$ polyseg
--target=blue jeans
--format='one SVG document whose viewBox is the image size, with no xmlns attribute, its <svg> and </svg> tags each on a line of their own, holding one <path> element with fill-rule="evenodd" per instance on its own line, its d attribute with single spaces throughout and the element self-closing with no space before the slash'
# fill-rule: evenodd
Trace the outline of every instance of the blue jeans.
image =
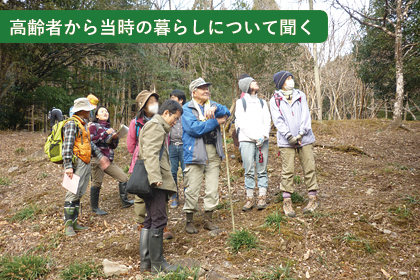
<svg viewBox="0 0 420 280">
<path fill-rule="evenodd" d="M 256 164 L 258 176 L 258 188 L 267 188 L 268 184 L 267 166 L 268 158 L 268 140 L 263 143 L 261 150 L 263 157 L 263 162 L 259 164 L 259 149 L 254 142 L 241 142 L 239 147 L 242 157 L 245 174 L 245 189 L 254 189 L 255 185 L 255 172 L 254 161 Z"/>
<path fill-rule="evenodd" d="M 169 146 L 169 154 L 171 166 L 171 172 L 175 182 L 177 185 L 177 174 L 179 166 L 179 162 L 183 173 L 185 168 L 183 150 L 183 145 L 179 145 L 177 146 L 171 143 Z"/>
</svg>

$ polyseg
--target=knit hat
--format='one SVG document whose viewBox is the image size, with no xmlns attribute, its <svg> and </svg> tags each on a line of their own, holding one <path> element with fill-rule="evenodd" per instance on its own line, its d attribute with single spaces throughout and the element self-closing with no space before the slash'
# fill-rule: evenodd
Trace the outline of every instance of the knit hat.
<svg viewBox="0 0 420 280">
<path fill-rule="evenodd" d="M 159 96 L 157 93 L 153 93 L 147 90 L 143 90 L 138 94 L 136 98 L 136 102 L 139 106 L 139 110 L 142 110 L 145 105 L 149 99 L 150 97 L 150 96 L 154 95 L 156 97 L 157 101 L 159 100 Z"/>
<path fill-rule="evenodd" d="M 249 93 L 249 90 L 250 84 L 255 80 L 251 77 L 248 77 L 244 78 L 240 80 L 239 80 L 238 84 L 240 89 L 241 89 L 241 91 L 245 93 Z"/>
<path fill-rule="evenodd" d="M 278 89 L 282 89 L 283 86 L 286 80 L 289 76 L 292 76 L 293 79 L 293 75 L 290 72 L 286 71 L 280 71 L 273 75 L 273 80 L 275 84 Z"/>
</svg>

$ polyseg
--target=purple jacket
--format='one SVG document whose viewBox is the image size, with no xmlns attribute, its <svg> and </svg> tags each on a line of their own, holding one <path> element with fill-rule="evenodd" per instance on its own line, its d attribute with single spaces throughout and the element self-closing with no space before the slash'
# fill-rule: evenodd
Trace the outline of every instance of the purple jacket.
<svg viewBox="0 0 420 280">
<path fill-rule="evenodd" d="M 280 91 L 276 91 L 272 98 L 270 100 L 270 109 L 273 122 L 277 129 L 277 145 L 280 147 L 293 147 L 289 143 L 287 139 L 290 135 L 295 136 L 299 135 L 299 131 L 303 131 L 303 136 L 301 142 L 303 146 L 314 143 L 315 141 L 315 137 L 312 131 L 311 124 L 311 117 L 306 97 L 304 93 L 299 90 L 293 89 L 292 105 L 289 105 L 284 95 Z M 280 106 L 279 108 L 276 103 L 276 99 Z"/>
</svg>

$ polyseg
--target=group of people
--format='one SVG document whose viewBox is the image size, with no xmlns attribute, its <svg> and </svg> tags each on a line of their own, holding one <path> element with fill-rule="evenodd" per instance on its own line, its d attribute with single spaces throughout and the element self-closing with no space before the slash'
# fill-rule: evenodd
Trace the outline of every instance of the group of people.
<svg viewBox="0 0 420 280">
<path fill-rule="evenodd" d="M 139 109 L 135 118 L 131 121 L 127 138 L 127 149 L 133 155 L 129 171 L 133 172 L 134 165 L 138 158 L 144 160 L 149 182 L 155 191 L 153 197 L 144 200 L 136 195 L 134 201 L 128 201 L 126 189 L 128 177 L 113 161 L 114 151 L 119 142 L 118 136 L 110 126 L 108 109 L 103 106 L 97 107 L 91 124 L 87 126 L 88 119 L 94 107 L 87 98 L 76 99 L 72 110 L 74 114 L 72 119 L 65 124 L 63 135 L 63 157 L 65 173 L 71 178 L 74 173 L 80 176 L 79 186 L 77 194 L 67 193 L 65 199 L 65 227 L 66 235 L 76 235 L 75 231 L 83 230 L 88 228 L 77 223 L 80 201 L 86 190 L 90 176 L 92 176 L 91 199 L 92 211 L 100 216 L 108 214 L 98 207 L 99 194 L 104 174 L 108 174 L 118 181 L 120 194 L 123 207 L 128 207 L 134 204 L 135 220 L 139 225 L 140 235 L 140 245 L 141 271 L 175 271 L 176 267 L 169 265 L 163 257 L 163 239 L 173 236 L 167 228 L 168 208 L 175 208 L 179 206 L 178 171 L 181 166 L 184 182 L 184 193 L 185 201 L 183 209 L 186 215 L 186 232 L 193 234 L 199 232 L 194 223 L 194 213 L 199 212 L 198 201 L 203 179 L 205 179 L 204 212 L 204 229 L 214 230 L 219 228 L 213 217 L 213 212 L 219 203 L 218 193 L 220 164 L 224 157 L 221 128 L 231 114 L 227 107 L 210 100 L 209 86 L 213 85 L 199 78 L 190 83 L 189 88 L 191 99 L 188 103 L 184 92 L 180 90 L 173 90 L 169 99 L 159 106 L 159 94 L 145 90 L 139 93 L 136 100 Z M 235 126 L 245 173 L 246 202 L 241 210 L 249 211 L 255 207 L 260 210 L 265 209 L 268 184 L 267 170 L 269 135 L 272 120 L 277 129 L 277 141 L 282 159 L 282 172 L 280 188 L 283 196 L 283 208 L 286 216 L 295 217 L 291 197 L 293 190 L 294 162 L 297 153 L 304 172 L 304 182 L 308 188 L 309 202 L 303 212 L 313 212 L 318 206 L 315 167 L 312 144 L 315 140 L 311 127 L 311 118 L 305 94 L 294 88 L 293 74 L 283 70 L 272 77 L 277 89 L 269 103 L 270 108 L 265 100 L 258 98 L 259 85 L 250 75 L 241 75 L 238 84 L 242 92 L 241 98 L 236 102 L 236 121 Z M 255 167 L 257 172 L 258 198 L 256 202 L 254 198 L 255 178 Z"/>
</svg>

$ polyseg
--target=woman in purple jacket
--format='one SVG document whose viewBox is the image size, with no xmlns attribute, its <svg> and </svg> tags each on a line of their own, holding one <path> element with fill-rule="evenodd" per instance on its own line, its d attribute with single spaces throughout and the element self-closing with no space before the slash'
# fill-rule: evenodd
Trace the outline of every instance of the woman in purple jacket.
<svg viewBox="0 0 420 280">
<path fill-rule="evenodd" d="M 274 82 L 278 89 L 270 100 L 270 109 L 273 122 L 277 129 L 277 145 L 279 146 L 282 160 L 282 175 L 280 188 L 283 196 L 283 210 L 287 216 L 292 217 L 296 215 L 292 206 L 291 195 L 294 191 L 293 185 L 294 171 L 294 162 L 295 156 L 297 153 L 304 173 L 304 181 L 309 193 L 309 203 L 303 210 L 304 213 L 312 212 L 318 207 L 319 203 L 317 197 L 317 192 L 318 186 L 315 173 L 315 164 L 312 143 L 316 140 L 311 127 L 311 118 L 305 94 L 301 91 L 294 88 L 294 84 L 293 75 L 289 72 L 285 71 L 281 71 L 273 75 Z"/>
<path fill-rule="evenodd" d="M 126 187 L 128 179 L 127 175 L 113 162 L 114 156 L 114 149 L 116 149 L 119 143 L 119 139 L 117 135 L 110 125 L 109 114 L 107 108 L 103 106 L 99 106 L 96 111 L 93 121 L 89 128 L 91 139 L 106 157 L 108 157 L 110 164 L 105 170 L 102 170 L 99 165 L 99 161 L 94 157 L 92 159 L 92 175 L 91 198 L 91 202 L 92 212 L 93 212 L 99 215 L 106 215 L 108 213 L 98 208 L 99 195 L 103 179 L 105 173 L 116 179 L 119 183 L 119 191 L 123 209 L 133 205 L 135 201 L 128 201 Z"/>
</svg>

